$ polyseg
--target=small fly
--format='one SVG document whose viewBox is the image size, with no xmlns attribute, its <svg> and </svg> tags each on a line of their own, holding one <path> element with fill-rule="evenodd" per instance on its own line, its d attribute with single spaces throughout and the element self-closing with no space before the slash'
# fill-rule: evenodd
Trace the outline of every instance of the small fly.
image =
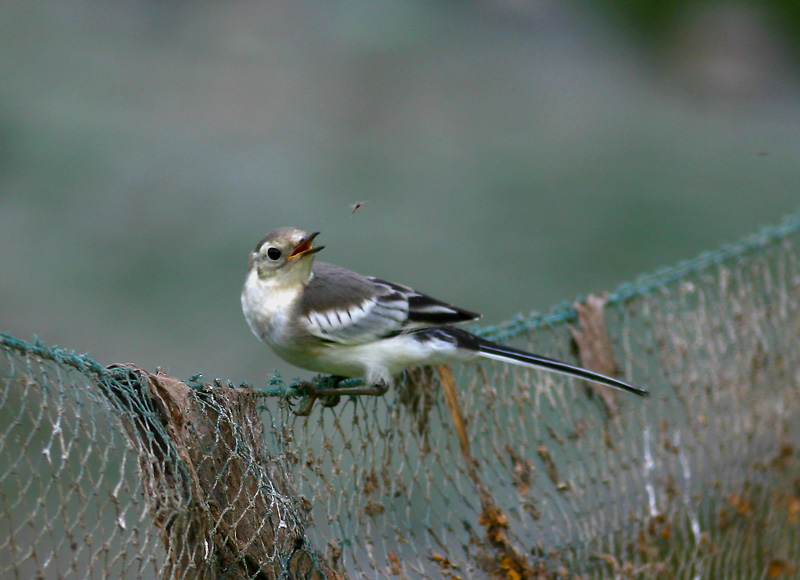
<svg viewBox="0 0 800 580">
<path fill-rule="evenodd" d="M 357 211 L 366 203 L 368 202 L 364 201 L 363 202 L 359 202 L 352 204 L 351 205 L 351 215 L 354 215 L 356 211 Z"/>
</svg>

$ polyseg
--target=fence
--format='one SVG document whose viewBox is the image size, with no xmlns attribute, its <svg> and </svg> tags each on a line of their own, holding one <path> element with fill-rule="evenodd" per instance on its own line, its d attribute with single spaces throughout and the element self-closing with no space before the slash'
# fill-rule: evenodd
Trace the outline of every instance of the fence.
<svg viewBox="0 0 800 580">
<path fill-rule="evenodd" d="M 610 294 L 604 310 L 588 299 L 580 309 L 582 333 L 574 339 L 566 325 L 578 325 L 578 310 L 566 304 L 547 316 L 519 317 L 483 333 L 556 358 L 575 359 L 575 342 L 586 362 L 607 331 L 613 350 L 594 352 L 634 383 L 652 391 L 650 400 L 612 395 L 565 377 L 486 362 L 452 369 L 414 369 L 384 397 L 351 398 L 332 408 L 316 407 L 308 418 L 292 414 L 294 387 L 276 379 L 260 388 L 179 380 L 128 366 L 104 367 L 83 356 L 0 334 L 0 526 L 0 577 L 5 578 L 508 578 L 776 578 L 796 576 L 800 562 L 800 396 L 797 340 L 800 329 L 800 214 L 753 237 L 628 284 Z"/>
</svg>

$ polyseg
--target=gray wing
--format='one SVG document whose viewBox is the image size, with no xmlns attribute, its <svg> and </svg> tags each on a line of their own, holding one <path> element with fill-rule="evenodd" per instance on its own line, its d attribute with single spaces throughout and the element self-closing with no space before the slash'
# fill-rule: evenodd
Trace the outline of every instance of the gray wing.
<svg viewBox="0 0 800 580">
<path fill-rule="evenodd" d="M 315 263 L 312 277 L 304 290 L 298 306 L 300 323 L 308 333 L 330 342 L 352 345 L 363 344 L 400 333 L 427 328 L 458 324 L 479 318 L 479 315 L 437 300 L 407 287 L 375 278 L 366 277 L 340 267 L 323 263 Z"/>
</svg>

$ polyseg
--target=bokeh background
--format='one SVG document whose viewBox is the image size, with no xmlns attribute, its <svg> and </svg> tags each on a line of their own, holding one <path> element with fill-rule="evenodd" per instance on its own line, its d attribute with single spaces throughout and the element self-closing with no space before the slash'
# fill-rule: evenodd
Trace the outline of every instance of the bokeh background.
<svg viewBox="0 0 800 580">
<path fill-rule="evenodd" d="M 307 375 L 278 360 L 251 335 L 240 312 L 239 294 L 251 248 L 269 229 L 289 225 L 320 231 L 321 259 L 410 285 L 485 315 L 484 324 L 498 323 L 520 312 L 545 311 L 578 295 L 614 287 L 639 275 L 734 240 L 797 209 L 800 186 L 800 4 L 776 1 L 555 1 L 416 2 L 411 0 L 330 2 L 208 2 L 36 0 L 1 4 L 0 18 L 0 330 L 91 354 L 99 363 L 131 362 L 186 378 L 196 373 L 262 384 L 275 368 L 287 378 Z M 351 204 L 365 202 L 354 215 Z"/>
</svg>

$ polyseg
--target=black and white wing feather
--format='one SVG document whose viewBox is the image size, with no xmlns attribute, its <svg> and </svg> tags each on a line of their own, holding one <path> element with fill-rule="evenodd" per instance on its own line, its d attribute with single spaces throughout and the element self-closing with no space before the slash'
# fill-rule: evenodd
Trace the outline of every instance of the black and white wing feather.
<svg viewBox="0 0 800 580">
<path fill-rule="evenodd" d="M 366 277 L 340 267 L 323 263 L 315 263 L 311 279 L 305 288 L 298 305 L 301 323 L 305 331 L 328 342 L 350 345 L 362 344 L 406 332 L 428 328 L 454 325 L 477 319 L 480 315 L 445 303 L 405 286 L 375 278 Z"/>
</svg>

